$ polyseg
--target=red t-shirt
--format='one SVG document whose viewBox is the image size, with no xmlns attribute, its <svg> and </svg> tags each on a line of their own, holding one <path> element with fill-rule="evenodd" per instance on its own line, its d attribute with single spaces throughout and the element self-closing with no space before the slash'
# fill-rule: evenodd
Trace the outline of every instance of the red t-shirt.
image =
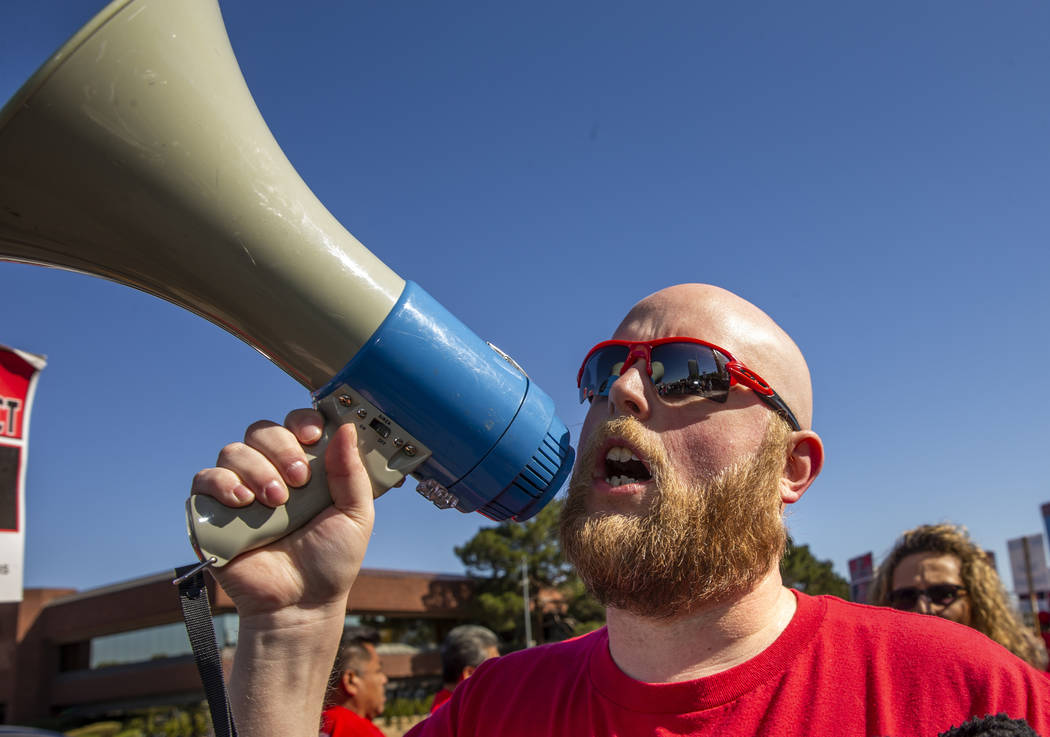
<svg viewBox="0 0 1050 737">
<path fill-rule="evenodd" d="M 1005 713 L 1013 719 L 1024 718 L 1043 737 L 1050 737 L 1050 679 L 975 630 L 934 617 L 848 603 L 832 597 L 810 597 L 796 592 L 799 609 L 778 640 L 751 660 L 717 674 L 693 681 L 649 685 L 626 676 L 611 659 L 605 628 L 580 638 L 515 653 L 487 662 L 457 688 L 450 702 L 410 732 L 410 737 L 486 735 L 534 737 L 539 734 L 588 735 L 775 735 L 779 737 L 850 736 L 932 737 L 974 716 Z"/>
<path fill-rule="evenodd" d="M 432 705 L 429 712 L 432 713 L 443 704 L 447 702 L 452 697 L 452 692 L 445 688 L 443 688 L 435 694 Z"/>
<path fill-rule="evenodd" d="M 344 707 L 334 706 L 324 710 L 322 717 L 322 725 L 319 737 L 385 737 L 381 731 L 369 720 Z"/>
</svg>

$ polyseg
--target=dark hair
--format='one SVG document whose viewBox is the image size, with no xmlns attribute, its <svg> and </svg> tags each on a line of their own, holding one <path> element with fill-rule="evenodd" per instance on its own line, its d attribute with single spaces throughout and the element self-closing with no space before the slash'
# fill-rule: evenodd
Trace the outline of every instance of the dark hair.
<svg viewBox="0 0 1050 737">
<path fill-rule="evenodd" d="M 498 648 L 498 639 L 492 631 L 480 625 L 462 625 L 450 630 L 441 647 L 443 678 L 446 683 L 457 683 L 460 679 L 464 668 L 477 666 L 487 659 L 492 648 Z"/>
<path fill-rule="evenodd" d="M 344 629 L 329 679 L 326 700 L 326 705 L 332 705 L 331 699 L 337 691 L 343 672 L 351 671 L 359 675 L 372 656 L 366 645 L 376 646 L 379 642 L 379 634 L 374 628 L 361 626 L 352 626 Z"/>
</svg>

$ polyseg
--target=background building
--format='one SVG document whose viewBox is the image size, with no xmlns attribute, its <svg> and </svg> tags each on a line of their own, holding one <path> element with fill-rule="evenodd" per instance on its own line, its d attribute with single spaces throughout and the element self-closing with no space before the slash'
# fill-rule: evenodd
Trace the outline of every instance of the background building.
<svg viewBox="0 0 1050 737">
<path fill-rule="evenodd" d="M 95 718 L 158 705 L 200 703 L 205 697 L 190 650 L 171 572 L 81 592 L 69 589 L 27 589 L 21 602 L 0 604 L 0 721 L 23 724 L 60 716 Z M 470 579 L 461 576 L 363 568 L 351 592 L 347 623 L 374 625 L 381 633 L 380 653 L 393 692 L 421 693 L 440 680 L 440 660 L 437 647 L 449 629 L 463 622 L 465 605 L 473 588 Z M 238 633 L 238 619 L 231 600 L 209 576 L 209 591 L 217 637 L 228 677 Z"/>
</svg>

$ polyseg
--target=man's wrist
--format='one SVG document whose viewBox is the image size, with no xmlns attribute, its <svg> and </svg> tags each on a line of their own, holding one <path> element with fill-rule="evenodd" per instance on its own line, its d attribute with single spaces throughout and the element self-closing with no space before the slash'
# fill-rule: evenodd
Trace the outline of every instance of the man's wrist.
<svg viewBox="0 0 1050 737">
<path fill-rule="evenodd" d="M 289 607 L 274 612 L 251 614 L 241 618 L 238 641 L 230 685 L 230 698 L 239 731 L 243 734 L 279 734 L 288 737 L 313 737 L 317 734 L 325 688 L 342 632 L 345 618 L 345 604 L 320 607 Z"/>
<path fill-rule="evenodd" d="M 239 625 L 240 639 L 246 635 L 265 638 L 313 638 L 325 632 L 336 631 L 341 633 L 346 615 L 346 602 L 339 602 L 315 606 L 292 606 L 273 611 L 253 612 L 239 614 Z"/>
</svg>

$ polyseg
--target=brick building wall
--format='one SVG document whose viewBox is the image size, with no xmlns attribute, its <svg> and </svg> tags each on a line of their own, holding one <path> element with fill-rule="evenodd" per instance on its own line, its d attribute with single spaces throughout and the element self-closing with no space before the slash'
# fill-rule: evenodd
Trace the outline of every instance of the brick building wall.
<svg viewBox="0 0 1050 737">
<path fill-rule="evenodd" d="M 192 657 L 187 655 L 91 668 L 92 639 L 181 622 L 177 593 L 168 573 L 82 592 L 69 589 L 26 589 L 23 602 L 0 604 L 0 722 L 24 724 L 70 711 L 87 714 L 169 703 L 188 703 L 203 700 L 203 693 Z M 471 593 L 470 580 L 462 576 L 363 568 L 349 598 L 348 613 L 382 621 L 416 620 L 426 622 L 437 643 L 449 629 L 464 620 L 464 606 Z M 383 656 L 384 669 L 393 681 L 440 674 L 440 662 L 436 650 L 396 648 Z M 213 579 L 209 579 L 209 594 L 214 615 L 235 613 L 232 602 Z M 227 675 L 232 664 L 232 648 L 224 648 L 223 660 Z"/>
</svg>

